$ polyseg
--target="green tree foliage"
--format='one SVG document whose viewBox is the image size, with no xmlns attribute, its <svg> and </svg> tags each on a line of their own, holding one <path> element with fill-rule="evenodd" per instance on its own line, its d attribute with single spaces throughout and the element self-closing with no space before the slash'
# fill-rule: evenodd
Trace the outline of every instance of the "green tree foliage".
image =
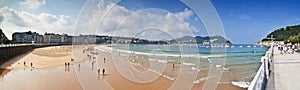
<svg viewBox="0 0 300 90">
<path fill-rule="evenodd" d="M 295 44 L 296 43 L 300 43 L 300 33 L 296 36 L 292 36 L 288 38 L 290 39 L 286 40 L 285 39 L 285 43 L 290 43 Z"/>
<path fill-rule="evenodd" d="M 289 37 L 293 37 L 299 34 L 300 32 L 300 25 L 296 25 L 294 26 L 288 26 L 285 28 L 281 28 L 274 31 L 267 35 L 267 37 L 271 37 L 272 34 L 275 39 L 275 41 L 286 41 L 292 38 Z"/>
<path fill-rule="evenodd" d="M 2 31 L 2 29 L 0 29 L 0 44 L 2 44 L 2 40 L 4 44 L 6 44 L 10 43 L 10 39 L 9 41 L 8 39 Z"/>
</svg>

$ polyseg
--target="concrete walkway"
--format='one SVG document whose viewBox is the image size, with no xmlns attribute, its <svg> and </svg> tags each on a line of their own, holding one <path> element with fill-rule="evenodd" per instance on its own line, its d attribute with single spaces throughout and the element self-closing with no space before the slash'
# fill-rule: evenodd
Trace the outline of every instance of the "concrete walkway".
<svg viewBox="0 0 300 90">
<path fill-rule="evenodd" d="M 274 48 L 274 73 L 274 80 L 275 86 L 274 86 L 276 90 L 299 90 L 300 88 L 300 55 L 299 53 L 289 54 L 280 54 L 280 52 L 276 49 L 278 48 Z"/>
</svg>

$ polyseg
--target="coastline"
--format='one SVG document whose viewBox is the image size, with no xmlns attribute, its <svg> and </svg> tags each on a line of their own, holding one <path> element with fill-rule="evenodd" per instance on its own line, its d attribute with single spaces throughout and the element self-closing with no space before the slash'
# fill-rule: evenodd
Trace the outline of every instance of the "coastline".
<svg viewBox="0 0 300 90">
<path fill-rule="evenodd" d="M 132 90 L 154 90 L 152 89 L 163 90 L 169 89 L 176 81 L 179 76 L 179 73 L 182 68 L 188 69 L 192 68 L 189 66 L 185 66 L 181 63 L 175 64 L 175 68 L 172 68 L 172 63 L 168 62 L 161 62 L 158 60 L 153 61 L 148 58 L 137 56 L 134 62 L 120 54 L 104 52 L 99 50 L 95 50 L 95 45 L 78 45 L 76 46 L 55 46 L 51 47 L 39 48 L 27 54 L 16 58 L 21 59 L 19 60 L 8 62 L 7 70 L 20 69 L 27 69 L 31 67 L 24 67 L 23 61 L 32 62 L 34 63 L 35 68 L 40 68 L 46 71 L 50 68 L 58 66 L 62 68 L 64 66 L 64 62 L 69 61 L 69 63 L 71 58 L 75 58 L 75 61 L 71 63 L 71 70 L 72 76 L 76 75 L 78 76 L 71 79 L 76 79 L 76 85 L 81 84 L 81 87 L 75 89 L 86 89 L 101 88 L 105 87 L 107 89 L 123 90 L 124 88 Z M 157 76 L 154 80 L 150 82 L 144 83 L 135 82 L 124 77 L 117 68 L 115 61 L 122 61 L 122 60 L 127 62 L 120 63 L 125 65 L 128 69 L 142 71 L 140 72 L 148 71 L 147 77 Z M 201 70 L 197 75 L 196 79 L 201 81 L 198 83 L 191 83 L 195 80 L 188 80 L 184 79 L 179 81 L 180 82 L 179 86 L 185 85 L 184 82 L 189 82 L 193 86 L 189 88 L 195 90 L 203 87 L 205 83 L 206 79 L 200 80 L 200 79 L 205 78 L 207 71 Z M 218 84 L 217 90 L 221 90 L 225 88 L 232 90 L 240 90 L 244 89 L 230 84 L 232 83 L 226 83 L 222 84 Z M 153 66 L 158 66 L 162 64 L 166 64 L 164 71 L 160 72 L 153 71 L 149 70 L 150 66 L 149 62 L 153 62 Z M 53 57 L 55 56 L 47 54 L 51 54 L 51 50 L 56 51 L 62 51 L 59 49 L 65 50 L 65 49 L 73 51 L 73 53 L 68 52 L 62 53 L 56 53 L 58 57 Z M 101 74 L 97 76 L 97 68 L 106 69 L 106 74 L 101 75 Z M 90 70 L 90 66 L 93 61 L 97 61 L 96 66 L 91 67 L 95 69 Z M 127 74 L 135 75 L 137 77 L 144 77 L 142 76 L 138 76 L 139 72 L 132 72 Z M 88 74 L 88 76 L 79 77 L 84 74 Z M 40 62 L 45 62 L 50 65 L 46 65 Z M 44 86 L 43 88 L 51 87 L 49 86 Z M 31 59 L 33 58 L 37 58 L 40 60 Z M 39 50 L 40 50 L 46 53 L 39 52 Z M 77 67 L 80 63 L 81 67 Z M 80 69 L 80 72 L 75 72 Z M 104 64 L 104 57 L 106 60 Z M 62 73 L 55 73 L 60 75 Z M 49 62 L 55 60 L 55 62 Z M 96 76 L 99 79 L 95 79 Z M 45 81 L 48 79 L 42 79 Z M 72 84 L 66 86 L 72 86 Z M 58 84 L 57 87 L 61 87 Z M 86 56 L 90 55 L 91 57 Z"/>
<path fill-rule="evenodd" d="M 95 55 L 96 59 L 95 59 L 100 69 L 105 68 L 109 75 L 105 76 L 105 80 L 107 81 L 109 86 L 113 87 L 116 90 L 121 90 L 125 88 L 132 90 L 141 90 L 139 89 L 147 90 L 151 90 L 155 89 L 162 90 L 170 89 L 174 85 L 178 85 L 181 87 L 176 87 L 177 89 L 180 88 L 188 88 L 193 90 L 197 90 L 198 89 L 203 88 L 204 85 L 206 81 L 206 79 L 202 79 L 202 78 L 206 78 L 206 74 L 209 72 L 205 70 L 202 70 L 196 74 L 198 76 L 194 79 L 198 80 L 199 78 L 199 83 L 190 83 L 191 87 L 186 85 L 184 82 L 192 82 L 195 80 L 184 79 L 178 80 L 181 76 L 180 74 L 181 70 L 187 70 L 190 72 L 182 71 L 185 72 L 185 75 L 194 71 L 191 71 L 192 66 L 181 64 L 183 63 L 175 63 L 175 68 L 172 68 L 172 61 L 170 62 L 162 62 L 159 60 L 150 60 L 150 58 L 146 56 L 142 55 L 136 55 L 132 57 L 129 59 L 130 54 L 127 55 L 123 53 L 115 53 L 98 50 L 96 51 L 100 54 L 99 55 Z M 155 80 L 148 83 L 136 83 L 134 77 L 140 80 L 143 76 L 138 75 L 142 73 L 138 73 L 140 72 L 144 72 L 145 73 L 150 72 L 144 77 L 153 77 L 153 75 L 158 75 L 158 76 Z M 220 84 L 215 88 L 218 90 L 223 90 L 224 88 L 230 90 L 244 90 L 247 88 L 243 88 L 232 85 L 230 81 L 229 83 L 224 83 Z M 120 70 L 116 65 L 117 63 L 123 66 L 122 68 L 126 68 L 131 71 L 129 73 L 125 73 L 125 76 L 132 75 L 131 79 L 127 77 L 126 78 L 123 76 L 125 71 Z M 153 67 L 161 66 L 161 64 L 165 64 L 165 69 L 162 71 L 152 71 L 156 69 L 149 69 Z M 106 58 L 106 62 L 104 65 L 103 61 L 103 58 Z M 92 58 L 90 62 L 94 61 L 93 60 Z M 123 74 L 120 74 L 120 72 L 123 72 Z M 182 83 L 176 83 L 178 82 L 182 82 Z"/>
</svg>

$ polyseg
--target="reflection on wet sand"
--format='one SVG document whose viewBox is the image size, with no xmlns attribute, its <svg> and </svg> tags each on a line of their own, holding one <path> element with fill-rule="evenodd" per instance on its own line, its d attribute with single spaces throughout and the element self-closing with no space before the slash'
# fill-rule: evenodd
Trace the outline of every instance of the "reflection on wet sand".
<svg viewBox="0 0 300 90">
<path fill-rule="evenodd" d="M 82 90 L 81 86 L 77 79 L 76 74 L 76 73 L 71 70 L 68 74 L 61 70 L 61 69 L 65 68 L 61 66 L 60 67 L 56 67 L 44 69 L 24 69 L 26 70 L 20 69 L 15 69 L 13 70 L 1 79 L 0 80 L 0 89 L 3 90 L 25 90 L 23 89 L 32 90 L 78 90 Z"/>
</svg>

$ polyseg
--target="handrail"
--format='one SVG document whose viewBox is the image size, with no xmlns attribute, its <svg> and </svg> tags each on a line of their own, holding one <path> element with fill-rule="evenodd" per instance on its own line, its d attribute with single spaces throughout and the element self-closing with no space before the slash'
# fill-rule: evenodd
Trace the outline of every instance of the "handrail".
<svg viewBox="0 0 300 90">
<path fill-rule="evenodd" d="M 272 45 L 266 52 L 265 56 L 261 57 L 261 61 L 262 63 L 259 69 L 254 78 L 251 82 L 250 87 L 249 85 L 248 90 L 264 90 L 266 87 L 267 81 L 269 78 L 270 74 L 270 70 L 269 66 L 270 67 L 269 63 L 272 62 L 273 56 L 273 51 L 274 47 Z"/>
</svg>

